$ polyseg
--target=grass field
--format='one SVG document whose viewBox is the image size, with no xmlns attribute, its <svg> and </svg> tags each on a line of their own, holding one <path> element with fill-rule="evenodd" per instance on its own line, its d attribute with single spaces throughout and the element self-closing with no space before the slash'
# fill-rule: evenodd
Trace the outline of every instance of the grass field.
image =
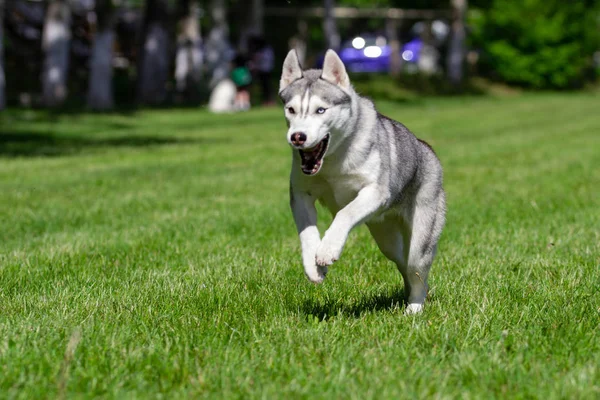
<svg viewBox="0 0 600 400">
<path fill-rule="evenodd" d="M 129 398 L 476 398 L 600 398 L 600 98 L 591 94 L 541 94 L 504 98 L 433 99 L 406 105 L 380 103 L 380 111 L 401 121 L 434 146 L 445 168 L 445 186 L 448 196 L 448 219 L 430 279 L 431 293 L 424 315 L 403 316 L 401 276 L 380 253 L 364 227 L 353 232 L 339 262 L 332 268 L 324 284 L 315 287 L 305 279 L 300 260 L 299 245 L 288 204 L 289 151 L 284 136 L 284 119 L 278 107 L 231 116 L 216 116 L 196 110 L 146 111 L 126 115 L 50 114 L 10 110 L 0 117 L 0 398 L 86 397 Z M 321 211 L 321 232 L 332 218 Z"/>
</svg>

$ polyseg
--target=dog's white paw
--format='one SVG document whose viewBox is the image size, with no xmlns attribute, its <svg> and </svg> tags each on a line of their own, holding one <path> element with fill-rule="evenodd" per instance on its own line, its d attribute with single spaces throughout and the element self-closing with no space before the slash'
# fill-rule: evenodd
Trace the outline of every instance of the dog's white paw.
<svg viewBox="0 0 600 400">
<path fill-rule="evenodd" d="M 423 311 L 424 305 L 420 303 L 411 303 L 406 307 L 405 314 L 408 315 L 412 315 L 421 313 Z"/>
<path fill-rule="evenodd" d="M 322 267 L 326 267 L 332 264 L 339 259 L 341 252 L 342 248 L 337 248 L 334 246 L 328 245 L 324 240 L 317 249 L 315 259 L 317 266 Z"/>
<path fill-rule="evenodd" d="M 326 276 L 328 270 L 327 267 L 323 267 L 317 266 L 316 265 L 308 268 L 305 267 L 305 273 L 307 277 L 312 283 L 319 284 L 323 282 Z"/>
</svg>

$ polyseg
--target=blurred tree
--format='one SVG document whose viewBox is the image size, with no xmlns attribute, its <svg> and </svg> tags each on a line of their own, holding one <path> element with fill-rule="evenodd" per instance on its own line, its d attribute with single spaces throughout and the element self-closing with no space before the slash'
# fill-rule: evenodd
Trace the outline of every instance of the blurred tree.
<svg viewBox="0 0 600 400">
<path fill-rule="evenodd" d="M 390 7 L 408 9 L 440 9 L 438 8 L 448 9 L 450 0 L 337 0 L 341 6 L 348 6 L 362 8 L 388 8 Z M 482 1 L 489 1 L 487 0 L 479 0 Z"/>
<path fill-rule="evenodd" d="M 115 15 L 112 0 L 96 0 L 96 31 L 94 37 L 90 62 L 90 68 L 87 103 L 90 108 L 96 110 L 108 110 L 114 107 L 113 92 L 113 67 L 112 63 L 113 55 L 113 47 L 115 35 L 114 27 L 115 21 Z"/>
<path fill-rule="evenodd" d="M 137 92 L 138 102 L 142 104 L 153 105 L 163 104 L 167 97 L 167 90 L 166 85 L 169 75 L 170 56 L 169 51 L 169 38 L 168 29 L 169 9 L 167 0 L 147 0 L 144 12 L 143 29 L 143 42 L 138 67 L 138 75 Z"/>
<path fill-rule="evenodd" d="M 67 78 L 69 63 L 69 55 L 71 35 L 70 28 L 70 8 L 67 0 L 50 0 L 46 12 L 46 17 L 43 30 L 42 45 L 44 53 L 44 62 L 42 74 L 43 98 L 44 104 L 49 107 L 56 107 L 62 105 L 67 96 Z"/>
<path fill-rule="evenodd" d="M 390 75 L 394 76 L 398 76 L 400 73 L 402 68 L 401 43 L 398 34 L 398 30 L 400 22 L 394 19 L 388 18 L 385 23 L 387 40 L 389 40 L 391 54 L 390 57 Z"/>
<path fill-rule="evenodd" d="M 0 110 L 3 110 L 5 106 L 5 90 L 6 82 L 4 70 L 3 53 L 3 31 L 4 9 L 4 0 L 0 0 Z"/>
<path fill-rule="evenodd" d="M 289 39 L 288 44 L 289 49 L 294 49 L 296 52 L 299 61 L 302 66 L 306 66 L 305 62 L 308 49 L 307 43 L 308 39 L 308 25 L 306 21 L 300 18 L 297 23 L 297 32 L 294 36 Z"/>
<path fill-rule="evenodd" d="M 254 33 L 258 35 L 263 35 L 264 31 L 264 0 L 252 0 L 252 9 L 250 14 L 251 16 L 251 25 Z"/>
<path fill-rule="evenodd" d="M 340 46 L 340 37 L 339 33 L 337 29 L 335 17 L 334 12 L 335 4 L 335 0 L 324 0 L 325 12 L 325 16 L 323 20 L 323 29 L 325 36 L 327 48 L 337 50 Z"/>
<path fill-rule="evenodd" d="M 264 32 L 264 16 L 265 0 L 252 0 L 246 2 L 247 17 L 242 31 L 240 35 L 238 47 L 240 52 L 245 53 L 249 51 L 249 41 L 252 36 L 263 36 Z"/>
<path fill-rule="evenodd" d="M 227 12 L 225 0 L 211 0 L 210 7 L 210 12 L 212 19 L 212 27 L 209 33 L 205 47 L 206 53 L 207 65 L 211 75 L 209 86 L 213 87 L 222 80 L 228 77 L 229 73 L 229 63 L 232 57 L 232 50 L 228 39 L 229 31 L 227 21 Z"/>
<path fill-rule="evenodd" d="M 202 44 L 200 29 L 200 7 L 197 0 L 179 0 L 179 17 L 177 41 L 177 50 L 175 62 L 175 75 L 177 91 L 189 98 L 194 97 L 201 79 L 203 56 L 201 48 Z"/>
<path fill-rule="evenodd" d="M 585 81 L 593 76 L 591 59 L 600 44 L 599 26 L 600 4 L 599 0 L 582 0 L 570 2 L 559 0 L 531 0 L 520 2 L 497 0 L 486 2 L 480 0 L 475 3 L 481 6 L 480 12 L 471 13 L 470 25 L 473 29 L 473 44 L 482 50 L 482 70 L 495 78 L 508 83 L 539 89 L 559 89 L 581 87 Z"/>
<path fill-rule="evenodd" d="M 465 27 L 465 20 L 467 9 L 467 0 L 451 0 L 454 16 L 451 26 L 450 40 L 449 45 L 447 63 L 447 74 L 451 84 L 458 85 L 463 81 L 463 69 L 466 51 L 465 46 L 465 40 L 466 36 Z"/>
</svg>

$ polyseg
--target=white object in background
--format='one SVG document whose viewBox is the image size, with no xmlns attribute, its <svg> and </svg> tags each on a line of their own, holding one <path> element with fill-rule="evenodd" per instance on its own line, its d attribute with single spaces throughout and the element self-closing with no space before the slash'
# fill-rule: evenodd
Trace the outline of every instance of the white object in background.
<svg viewBox="0 0 600 400">
<path fill-rule="evenodd" d="M 212 91 L 210 97 L 208 107 L 211 112 L 216 113 L 226 113 L 235 111 L 234 104 L 237 91 L 235 84 L 229 79 L 222 79 L 215 87 Z"/>
<path fill-rule="evenodd" d="M 356 49 L 362 49 L 365 47 L 366 41 L 361 37 L 355 37 L 352 42 L 352 46 Z"/>
<path fill-rule="evenodd" d="M 382 55 L 382 50 L 380 47 L 376 46 L 368 46 L 363 51 L 365 56 L 369 58 L 377 58 Z"/>
</svg>

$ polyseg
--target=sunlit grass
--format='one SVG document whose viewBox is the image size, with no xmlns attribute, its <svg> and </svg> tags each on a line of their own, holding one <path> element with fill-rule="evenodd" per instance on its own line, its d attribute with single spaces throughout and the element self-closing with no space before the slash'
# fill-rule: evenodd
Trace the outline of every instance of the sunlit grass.
<svg viewBox="0 0 600 400">
<path fill-rule="evenodd" d="M 600 390 L 600 97 L 586 94 L 546 94 L 515 97 L 430 100 L 414 104 L 380 104 L 380 112 L 398 119 L 434 146 L 445 168 L 445 187 L 448 194 L 448 220 L 431 277 L 431 297 L 423 316 L 403 316 L 401 275 L 379 252 L 363 227 L 352 234 L 342 257 L 321 286 L 312 286 L 303 276 L 299 248 L 288 204 L 289 150 L 284 139 L 285 123 L 278 107 L 229 116 L 215 116 L 199 110 L 146 111 L 122 115 L 48 115 L 41 112 L 10 111 L 0 115 L 0 393 L 5 397 L 105 396 L 110 398 L 197 397 L 232 398 L 599 398 Z M 331 218 L 321 211 L 320 227 L 325 228 Z"/>
</svg>

